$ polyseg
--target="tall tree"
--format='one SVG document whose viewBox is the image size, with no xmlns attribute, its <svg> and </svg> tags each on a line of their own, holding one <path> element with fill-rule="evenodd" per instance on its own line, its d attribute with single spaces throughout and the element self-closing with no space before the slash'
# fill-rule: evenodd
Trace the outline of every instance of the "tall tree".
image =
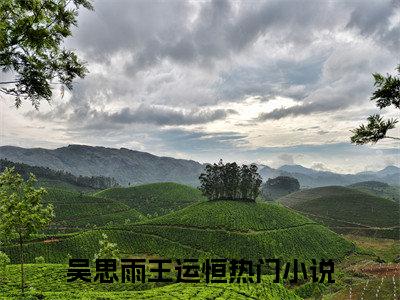
<svg viewBox="0 0 400 300">
<path fill-rule="evenodd" d="M 29 179 L 26 182 L 21 175 L 15 172 L 14 168 L 6 168 L 4 172 L 0 174 L 0 230 L 6 234 L 16 236 L 18 240 L 20 254 L 21 276 L 21 290 L 24 294 L 25 283 L 24 262 L 24 252 L 23 245 L 29 238 L 33 234 L 46 227 L 54 217 L 54 214 L 52 205 L 44 206 L 41 202 L 46 190 L 42 188 L 35 188 L 36 180 L 32 173 Z"/>
<path fill-rule="evenodd" d="M 255 165 L 253 163 L 250 167 L 250 171 L 252 176 L 251 187 L 251 198 L 255 200 L 258 196 L 260 192 L 260 188 L 262 183 L 262 179 L 259 173 L 258 172 L 258 167 Z"/>
<path fill-rule="evenodd" d="M 91 0 L 0 0 L 0 67 L 2 72 L 7 73 L 8 80 L 0 81 L 0 92 L 14 97 L 16 107 L 20 106 L 23 100 L 29 99 L 37 110 L 42 99 L 51 101 L 53 84 L 61 84 L 62 93 L 65 87 L 72 90 L 72 82 L 77 77 L 84 77 L 87 72 L 86 67 L 73 51 L 65 49 L 62 45 L 64 39 L 72 34 L 71 27 L 77 25 L 78 8 L 82 6 L 87 9 L 93 9 Z"/>
<path fill-rule="evenodd" d="M 236 162 L 224 164 L 221 159 L 218 164 L 208 165 L 205 168 L 205 173 L 202 173 L 199 178 L 201 184 L 199 188 L 209 200 L 230 200 L 251 201 L 255 201 L 259 193 L 260 187 L 262 182 L 261 177 L 258 173 L 256 165 L 247 166 L 246 164 L 239 167 Z"/>
<path fill-rule="evenodd" d="M 240 190 L 241 197 L 245 199 L 249 199 L 251 196 L 251 194 L 252 176 L 250 169 L 247 165 L 242 165 L 241 169 L 241 173 Z"/>
<path fill-rule="evenodd" d="M 368 121 L 367 125 L 362 124 L 358 128 L 351 130 L 353 134 L 351 138 L 351 142 L 357 144 L 376 143 L 380 140 L 385 138 L 399 140 L 400 138 L 387 135 L 388 130 L 395 128 L 395 124 L 399 121 L 396 119 L 389 119 L 385 121 L 379 114 L 375 114 L 368 117 Z M 375 72 L 373 75 L 375 82 L 375 87 L 377 88 L 373 93 L 371 100 L 376 102 L 377 107 L 380 109 L 393 105 L 396 109 L 400 109 L 400 77 L 388 74 L 385 76 Z M 400 74 L 400 63 L 396 69 L 399 76 Z"/>
</svg>

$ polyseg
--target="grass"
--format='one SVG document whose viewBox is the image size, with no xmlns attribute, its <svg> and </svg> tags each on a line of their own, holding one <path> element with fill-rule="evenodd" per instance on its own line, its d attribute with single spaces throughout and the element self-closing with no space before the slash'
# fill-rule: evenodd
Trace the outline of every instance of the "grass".
<svg viewBox="0 0 400 300">
<path fill-rule="evenodd" d="M 349 256 L 337 265 L 335 268 L 341 270 L 340 273 L 338 283 L 326 290 L 322 299 L 349 299 L 351 294 L 351 299 L 391 299 L 395 300 L 399 298 L 394 297 L 394 293 L 399 294 L 400 279 L 399 274 L 400 265 L 397 263 L 393 263 L 398 257 L 400 242 L 395 240 L 348 235 L 345 238 L 352 241 L 357 245 L 357 252 Z"/>
<path fill-rule="evenodd" d="M 153 216 L 163 215 L 182 208 L 193 203 L 206 200 L 198 189 L 188 186 L 175 183 L 167 182 L 165 183 L 158 183 L 148 184 L 124 188 L 122 187 L 112 188 L 101 191 L 94 194 L 95 196 L 104 198 L 117 200 L 141 212 L 146 215 Z"/>
<path fill-rule="evenodd" d="M 345 238 L 350 241 L 354 243 L 358 247 L 363 249 L 369 253 L 376 256 L 379 260 L 383 260 L 387 262 L 391 262 L 392 263 L 399 259 L 400 247 L 400 241 L 398 240 L 378 238 L 374 238 L 362 236 L 352 235 L 346 235 Z"/>
</svg>

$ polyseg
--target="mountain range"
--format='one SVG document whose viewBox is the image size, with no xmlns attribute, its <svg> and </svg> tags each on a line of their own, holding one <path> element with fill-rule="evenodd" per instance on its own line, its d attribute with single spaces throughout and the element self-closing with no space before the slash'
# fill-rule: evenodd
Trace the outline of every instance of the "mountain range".
<svg viewBox="0 0 400 300">
<path fill-rule="evenodd" d="M 131 150 L 124 148 L 117 149 L 113 148 L 97 147 L 82 145 L 68 145 L 68 146 L 55 149 L 31 148 L 23 148 L 11 146 L 4 146 L 0 147 L 0 158 L 7 159 L 11 161 L 24 163 L 30 165 L 47 167 L 54 170 L 60 170 L 68 172 L 74 175 L 91 176 L 102 176 L 114 178 L 119 184 L 127 186 L 128 185 L 156 182 L 165 182 L 169 181 L 193 185 L 197 185 L 198 176 L 203 169 L 203 165 L 197 162 L 190 160 L 177 159 L 169 157 L 162 157 L 143 152 Z"/>
<path fill-rule="evenodd" d="M 302 187 L 314 187 L 338 185 L 344 186 L 359 182 L 370 181 L 378 181 L 393 185 L 400 185 L 400 168 L 395 166 L 388 166 L 381 170 L 377 171 L 360 172 L 355 174 L 341 174 L 328 171 L 320 171 L 298 165 L 284 165 L 276 169 L 271 169 L 273 168 L 266 169 L 267 167 L 260 170 L 260 173 L 264 178 L 280 176 L 290 176 L 297 179 Z"/>
<path fill-rule="evenodd" d="M 149 153 L 121 148 L 121 149 L 82 145 L 68 145 L 68 146 L 55 149 L 33 148 L 24 148 L 12 146 L 0 146 L 0 158 L 35 166 L 47 167 L 51 169 L 64 171 L 79 176 L 101 176 L 114 178 L 121 185 L 129 185 L 156 182 L 175 182 L 197 186 L 199 174 L 204 170 L 204 164 L 191 160 L 179 159 L 154 155 Z M 371 171 L 352 174 L 340 174 L 332 172 L 316 170 L 299 165 L 284 165 L 276 169 L 266 166 L 259 166 L 259 173 L 265 180 L 279 176 L 290 176 L 298 179 L 302 187 L 315 187 L 333 185 L 347 185 L 363 181 L 378 181 L 396 185 L 400 185 L 400 168 L 393 166 L 388 166 L 382 170 L 375 172 Z"/>
</svg>

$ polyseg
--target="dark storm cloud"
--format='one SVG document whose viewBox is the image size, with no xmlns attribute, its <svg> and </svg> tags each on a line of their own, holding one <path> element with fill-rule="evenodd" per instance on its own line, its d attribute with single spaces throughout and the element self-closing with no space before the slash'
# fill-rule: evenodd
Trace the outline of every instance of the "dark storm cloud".
<svg viewBox="0 0 400 300">
<path fill-rule="evenodd" d="M 240 67 L 221 74 L 221 80 L 218 86 L 218 92 L 220 97 L 225 97 L 229 99 L 240 98 L 244 96 L 252 96 L 263 95 L 263 99 L 268 100 L 277 96 L 283 96 L 292 98 L 296 100 L 301 100 L 306 96 L 312 86 L 316 84 L 320 78 L 323 65 L 326 59 L 325 55 L 305 59 L 299 62 L 294 59 L 278 60 L 266 65 L 247 67 Z"/>
<path fill-rule="evenodd" d="M 291 116 L 309 115 L 317 113 L 326 113 L 337 112 L 358 104 L 366 103 L 370 96 L 373 86 L 373 82 L 372 73 L 386 65 L 385 60 L 379 55 L 372 50 L 353 47 L 338 50 L 325 61 L 320 82 L 307 90 L 307 95 L 299 100 L 299 105 L 274 109 L 273 111 L 259 114 L 257 121 L 276 120 Z M 350 114 L 347 118 L 351 118 Z"/>
<path fill-rule="evenodd" d="M 79 28 L 70 43 L 86 54 L 89 60 L 102 63 L 120 52 L 126 59 L 124 67 L 127 79 L 135 80 L 136 73 L 155 67 L 166 60 L 199 68 L 212 66 L 219 60 L 229 60 L 253 45 L 261 37 L 266 46 L 265 56 L 268 57 L 268 44 L 279 44 L 300 50 L 313 44 L 317 34 L 326 31 L 333 33 L 338 30 L 354 30 L 364 37 L 371 37 L 392 51 L 399 39 L 394 36 L 399 30 L 399 25 L 390 28 L 389 20 L 396 12 L 396 1 L 370 1 L 367 5 L 361 1 L 345 2 L 305 1 L 277 1 L 235 2 L 222 0 L 192 3 L 184 1 L 96 1 L 95 12 L 85 12 L 81 15 Z M 306 96 L 321 77 L 321 68 L 334 47 L 324 54 L 314 53 L 314 57 L 301 60 L 274 60 L 269 64 L 256 67 L 240 66 L 220 72 L 220 79 L 213 86 L 216 93 L 209 91 L 208 97 L 217 99 L 220 103 L 227 99 L 240 99 L 246 95 L 262 95 L 268 98 L 278 95 L 290 97 L 300 101 L 307 102 Z M 123 87 L 117 81 L 109 87 L 114 91 Z M 184 100 L 188 104 L 194 100 L 189 98 Z M 114 80 L 111 78 L 105 78 L 101 82 Z M 127 87 L 126 92 L 133 92 Z"/>
<path fill-rule="evenodd" d="M 182 125 L 203 124 L 218 120 L 225 119 L 230 114 L 236 114 L 237 112 L 231 109 L 218 109 L 214 110 L 206 109 L 201 110 L 197 109 L 186 112 L 169 108 L 142 105 L 134 111 L 129 108 L 125 108 L 116 113 L 105 114 L 101 115 L 104 119 L 112 122 L 126 124 L 138 123 L 162 125 Z"/>
<path fill-rule="evenodd" d="M 224 151 L 226 154 L 235 149 L 235 142 L 245 139 L 248 135 L 230 131 L 217 133 L 209 133 L 199 130 L 168 129 L 165 129 L 155 134 L 156 139 L 162 139 L 164 146 L 164 150 L 171 151 L 175 149 L 179 149 L 179 151 L 187 153 L 212 152 Z"/>
<path fill-rule="evenodd" d="M 149 106 L 142 104 L 136 109 L 124 108 L 116 112 L 111 112 L 93 109 L 88 105 L 78 106 L 73 107 L 69 105 L 59 106 L 51 112 L 42 114 L 38 112 L 29 112 L 28 115 L 38 117 L 44 120 L 53 120 L 57 117 L 64 116 L 70 123 L 77 124 L 87 129 L 93 129 L 98 127 L 99 130 L 117 128 L 124 124 L 149 124 L 161 126 L 205 124 L 213 121 L 225 119 L 229 115 L 238 113 L 232 109 L 193 109 L 188 111 L 178 110 L 166 107 Z"/>
<path fill-rule="evenodd" d="M 372 86 L 369 74 L 392 66 L 395 50 L 398 45 L 399 24 L 391 21 L 399 10 L 398 1 L 353 1 L 337 2 L 313 0 L 307 1 L 245 1 L 239 2 L 223 0 L 194 2 L 180 1 L 105 1 L 97 0 L 94 12 L 81 11 L 78 26 L 68 44 L 82 53 L 95 70 L 76 86 L 69 101 L 55 106 L 49 113 L 35 114 L 39 118 L 51 121 L 65 121 L 73 127 L 77 124 L 91 128 L 118 128 L 132 124 L 151 124 L 157 126 L 173 126 L 199 124 L 225 119 L 233 111 L 209 109 L 208 105 L 242 100 L 247 96 L 256 96 L 265 102 L 277 96 L 288 97 L 296 101 L 299 105 L 261 113 L 253 122 L 318 113 L 337 112 L 358 104 L 367 99 Z M 360 40 L 356 43 L 336 41 L 336 33 L 350 33 Z M 376 49 L 370 49 L 369 38 L 376 44 Z M 287 54 L 278 54 L 283 49 L 292 49 Z M 116 112 L 108 107 L 126 107 Z"/>
<path fill-rule="evenodd" d="M 198 15 L 192 20 L 196 7 L 189 2 L 183 1 L 96 1 L 94 13 L 84 12 L 80 19 L 80 27 L 71 43 L 81 50 L 102 61 L 106 58 L 121 51 L 128 51 L 133 58 L 126 68 L 131 74 L 158 63 L 166 58 L 182 63 L 195 62 L 208 65 L 216 59 L 224 59 L 245 49 L 261 36 L 266 35 L 266 43 L 277 41 L 284 43 L 288 42 L 300 46 L 310 43 L 314 38 L 315 33 L 327 29 L 347 28 L 359 30 L 363 36 L 377 38 L 393 48 L 399 39 L 391 39 L 398 30 L 398 26 L 388 30 L 388 19 L 394 12 L 395 3 L 388 1 L 371 1 L 367 3 L 358 1 L 335 4 L 323 1 L 277 1 L 243 2 L 235 3 L 239 8 L 234 9 L 234 3 L 225 0 L 200 2 L 196 4 L 200 6 Z"/>
<path fill-rule="evenodd" d="M 379 43 L 384 45 L 394 51 L 399 51 L 400 47 L 400 28 L 398 25 L 390 28 L 390 19 L 400 6 L 400 0 L 392 0 L 390 1 L 370 1 L 367 6 L 361 1 L 355 1 L 353 10 L 352 10 L 350 19 L 346 27 L 350 29 L 357 29 L 361 35 L 367 37 L 372 37 Z"/>
</svg>

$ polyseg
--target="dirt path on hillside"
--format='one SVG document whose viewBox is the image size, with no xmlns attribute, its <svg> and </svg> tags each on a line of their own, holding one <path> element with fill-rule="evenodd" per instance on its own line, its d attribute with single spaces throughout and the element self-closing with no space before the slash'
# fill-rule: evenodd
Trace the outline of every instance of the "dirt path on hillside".
<svg viewBox="0 0 400 300">
<path fill-rule="evenodd" d="M 400 278 L 400 264 L 377 264 L 375 265 L 362 267 L 358 269 L 358 271 L 364 274 L 377 276 L 378 277 L 387 277 L 387 276 Z"/>
</svg>

